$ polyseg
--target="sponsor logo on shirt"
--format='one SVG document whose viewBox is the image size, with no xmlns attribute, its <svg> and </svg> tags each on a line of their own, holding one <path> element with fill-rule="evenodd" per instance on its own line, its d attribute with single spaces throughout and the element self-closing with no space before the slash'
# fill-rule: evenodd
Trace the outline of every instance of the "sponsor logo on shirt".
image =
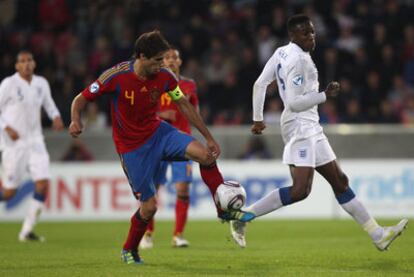
<svg viewBox="0 0 414 277">
<path fill-rule="evenodd" d="M 303 82 L 303 76 L 301 75 L 296 75 L 293 79 L 293 81 L 292 79 L 294 85 L 299 86 L 301 86 Z"/>
<path fill-rule="evenodd" d="M 96 82 L 95 82 L 91 84 L 89 88 L 89 90 L 91 93 L 95 93 L 98 92 L 99 88 L 99 84 Z"/>
<path fill-rule="evenodd" d="M 307 154 L 307 153 L 306 149 L 300 149 L 299 152 L 299 157 L 302 158 L 306 158 Z"/>
</svg>

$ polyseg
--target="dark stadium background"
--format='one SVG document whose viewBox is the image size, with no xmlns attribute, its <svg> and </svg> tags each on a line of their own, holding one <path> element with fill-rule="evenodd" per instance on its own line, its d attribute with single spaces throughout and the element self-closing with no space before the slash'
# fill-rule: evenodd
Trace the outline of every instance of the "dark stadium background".
<svg viewBox="0 0 414 277">
<path fill-rule="evenodd" d="M 0 8 L 0 79 L 14 73 L 15 54 L 23 48 L 33 50 L 37 63 L 37 74 L 44 75 L 51 83 L 53 96 L 67 126 L 70 119 L 69 108 L 73 97 L 96 78 L 103 70 L 129 58 L 134 41 L 140 33 L 157 28 L 163 32 L 170 42 L 180 48 L 184 63 L 182 73 L 197 82 L 202 114 L 208 124 L 217 126 L 249 124 L 251 120 L 251 89 L 265 62 L 277 47 L 288 41 L 285 25 L 286 19 L 294 13 L 303 12 L 309 15 L 315 24 L 317 35 L 317 49 L 312 55 L 318 67 L 321 89 L 331 80 L 338 80 L 342 86 L 342 93 L 337 100 L 323 104 L 319 108 L 322 123 L 399 123 L 414 124 L 414 27 L 413 23 L 414 1 L 355 1 L 349 0 L 327 1 L 268 1 L 249 0 L 227 1 L 174 1 L 162 0 L 140 1 L 127 0 L 121 1 L 31 0 L 1 0 Z M 282 105 L 274 85 L 270 87 L 265 113 L 268 123 L 278 123 Z M 109 107 L 104 100 L 88 112 L 88 117 L 102 119 L 97 128 L 110 124 L 108 117 Z"/>
</svg>

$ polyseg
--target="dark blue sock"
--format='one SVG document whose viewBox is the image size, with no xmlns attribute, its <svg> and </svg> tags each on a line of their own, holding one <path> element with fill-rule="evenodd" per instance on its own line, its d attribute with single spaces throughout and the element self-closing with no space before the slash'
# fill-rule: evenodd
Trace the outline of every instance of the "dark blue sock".
<svg viewBox="0 0 414 277">
<path fill-rule="evenodd" d="M 346 203 L 353 199 L 355 196 L 355 195 L 351 188 L 349 186 L 348 189 L 343 193 L 335 196 L 340 205 L 341 203 L 341 205 Z"/>
<path fill-rule="evenodd" d="M 45 202 L 46 197 L 47 196 L 36 192 L 34 192 L 33 198 L 41 202 Z"/>
<path fill-rule="evenodd" d="M 279 192 L 282 204 L 285 206 L 293 203 L 292 200 L 290 192 L 291 187 L 284 187 L 279 189 Z"/>
</svg>

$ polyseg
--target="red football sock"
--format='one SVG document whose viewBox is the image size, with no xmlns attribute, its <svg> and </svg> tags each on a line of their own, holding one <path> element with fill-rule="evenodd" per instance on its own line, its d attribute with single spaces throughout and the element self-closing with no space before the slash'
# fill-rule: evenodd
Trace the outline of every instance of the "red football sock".
<svg viewBox="0 0 414 277">
<path fill-rule="evenodd" d="M 182 198 L 177 198 L 176 203 L 175 214 L 176 212 L 176 221 L 174 235 L 178 235 L 182 233 L 183 233 L 187 218 L 189 206 L 189 198 L 187 197 L 180 197 Z"/>
<path fill-rule="evenodd" d="M 148 223 L 147 227 L 146 232 L 152 234 L 154 231 L 154 218 L 152 218 Z"/>
<path fill-rule="evenodd" d="M 204 182 L 208 187 L 213 197 L 216 191 L 218 186 L 224 182 L 223 178 L 218 168 L 216 163 L 214 161 L 214 163 L 208 166 L 204 166 L 200 164 L 200 171 L 202 179 Z"/>
<path fill-rule="evenodd" d="M 149 222 L 143 219 L 140 217 L 139 210 L 131 217 L 131 223 L 127 239 L 124 244 L 123 249 L 126 250 L 137 250 L 139 244 L 146 230 L 148 223 Z"/>
</svg>

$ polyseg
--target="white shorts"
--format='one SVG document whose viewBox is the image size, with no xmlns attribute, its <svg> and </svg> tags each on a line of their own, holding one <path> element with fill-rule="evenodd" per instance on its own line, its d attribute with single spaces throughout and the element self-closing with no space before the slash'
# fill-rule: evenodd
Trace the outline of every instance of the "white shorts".
<svg viewBox="0 0 414 277">
<path fill-rule="evenodd" d="M 43 141 L 33 143 L 27 146 L 5 148 L 2 153 L 3 174 L 2 183 L 3 187 L 7 189 L 17 189 L 22 183 L 24 181 L 31 178 L 34 182 L 46 179 L 50 179 L 50 163 L 49 156 Z"/>
<path fill-rule="evenodd" d="M 329 143 L 327 138 L 324 133 L 320 133 L 313 136 L 306 138 L 297 139 L 293 138 L 285 145 L 283 155 L 283 163 L 285 164 L 299 166 L 313 167 L 313 168 L 321 166 L 330 162 L 336 159 L 336 156 Z"/>
</svg>

